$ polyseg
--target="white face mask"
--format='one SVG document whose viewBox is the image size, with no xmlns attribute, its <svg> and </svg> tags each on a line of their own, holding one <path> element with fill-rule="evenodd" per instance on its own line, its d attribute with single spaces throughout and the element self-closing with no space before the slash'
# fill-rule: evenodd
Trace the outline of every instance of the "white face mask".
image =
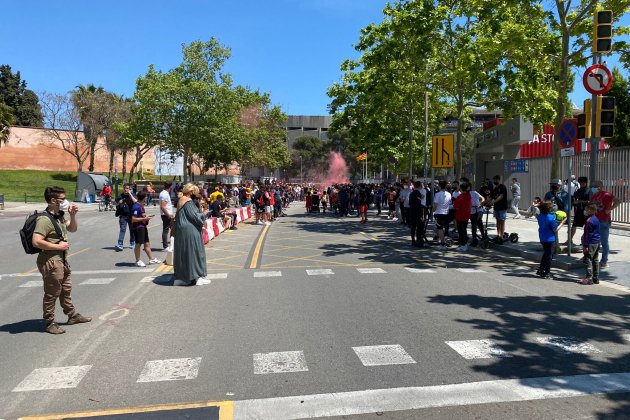
<svg viewBox="0 0 630 420">
<path fill-rule="evenodd" d="M 59 206 L 60 210 L 67 212 L 70 206 L 70 202 L 66 199 L 60 203 Z"/>
</svg>

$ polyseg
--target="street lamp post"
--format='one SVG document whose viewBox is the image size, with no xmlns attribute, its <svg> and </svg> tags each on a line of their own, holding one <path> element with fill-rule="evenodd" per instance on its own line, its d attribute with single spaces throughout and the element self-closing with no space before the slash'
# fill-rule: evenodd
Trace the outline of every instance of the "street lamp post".
<svg viewBox="0 0 630 420">
<path fill-rule="evenodd" d="M 303 184 L 303 168 L 302 161 L 302 157 L 300 154 L 300 174 L 301 184 Z"/>
</svg>

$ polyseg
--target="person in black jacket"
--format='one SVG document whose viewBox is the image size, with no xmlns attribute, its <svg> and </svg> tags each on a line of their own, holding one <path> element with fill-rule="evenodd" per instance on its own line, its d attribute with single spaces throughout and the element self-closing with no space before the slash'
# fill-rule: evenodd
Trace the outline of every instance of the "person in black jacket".
<svg viewBox="0 0 630 420">
<path fill-rule="evenodd" d="M 133 229 L 131 229 L 131 210 L 134 203 L 138 201 L 132 192 L 130 183 L 125 183 L 123 189 L 124 187 L 123 193 L 116 198 L 116 214 L 119 218 L 119 225 L 120 229 L 118 238 L 118 242 L 115 248 L 117 252 L 123 251 L 123 244 L 126 231 L 129 227 L 130 237 L 130 248 L 134 250 L 135 244 L 135 237 Z"/>
</svg>

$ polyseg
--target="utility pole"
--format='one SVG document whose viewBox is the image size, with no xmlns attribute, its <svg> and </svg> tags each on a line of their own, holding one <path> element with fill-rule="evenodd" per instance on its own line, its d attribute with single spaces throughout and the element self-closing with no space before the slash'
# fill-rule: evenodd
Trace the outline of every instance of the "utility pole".
<svg viewBox="0 0 630 420">
<path fill-rule="evenodd" d="M 410 101 L 410 107 L 408 127 L 409 133 L 408 157 L 408 165 L 409 169 L 408 173 L 408 177 L 411 182 L 413 174 L 413 124 L 414 104 L 413 97 Z"/>
<path fill-rule="evenodd" d="M 428 154 L 428 123 L 429 119 L 428 116 L 429 94 L 428 89 L 425 93 L 425 117 L 424 126 L 425 130 L 424 143 L 424 178 L 426 179 L 428 175 L 428 162 L 427 158 Z"/>
<path fill-rule="evenodd" d="M 596 122 L 597 114 L 597 95 L 593 93 L 591 103 L 591 134 L 589 142 L 590 144 L 590 155 L 589 178 L 589 182 L 591 183 L 597 180 L 598 174 L 599 143 L 596 132 L 597 126 Z M 594 53 L 593 58 L 593 64 L 599 64 L 601 60 L 601 54 L 597 53 Z"/>
</svg>

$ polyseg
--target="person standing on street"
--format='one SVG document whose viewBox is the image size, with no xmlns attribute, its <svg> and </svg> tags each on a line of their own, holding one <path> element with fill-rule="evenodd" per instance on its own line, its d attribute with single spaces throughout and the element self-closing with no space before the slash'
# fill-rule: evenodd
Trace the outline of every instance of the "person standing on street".
<svg viewBox="0 0 630 420">
<path fill-rule="evenodd" d="M 592 183 L 590 203 L 597 204 L 597 211 L 595 214 L 599 220 L 600 224 L 600 230 L 602 254 L 600 264 L 600 268 L 604 268 L 608 266 L 609 248 L 609 234 L 612 221 L 611 212 L 620 205 L 620 200 L 605 189 L 603 182 L 599 180 Z"/>
<path fill-rule="evenodd" d="M 425 206 L 422 204 L 424 199 L 427 198 L 423 194 L 422 184 L 420 181 L 416 181 L 413 186 L 413 189 L 409 196 L 409 212 L 408 216 L 409 220 L 411 239 L 411 245 L 422 248 L 424 245 L 424 234 L 425 236 L 424 228 Z"/>
<path fill-rule="evenodd" d="M 447 247 L 445 239 L 445 229 L 447 229 L 450 221 L 449 216 L 449 206 L 451 202 L 451 195 L 447 190 L 447 183 L 444 179 L 438 182 L 439 187 L 439 191 L 435 194 L 433 202 L 433 212 L 435 220 L 437 233 L 440 244 L 437 248 L 444 251 Z"/>
<path fill-rule="evenodd" d="M 494 190 L 493 188 L 491 195 L 493 203 L 494 216 L 496 220 L 497 234 L 496 243 L 501 244 L 503 243 L 503 237 L 505 230 L 505 223 L 507 216 L 507 189 L 505 185 L 500 182 L 500 176 L 497 175 L 493 177 Z"/>
<path fill-rule="evenodd" d="M 173 207 L 171 199 L 171 194 L 172 182 L 165 182 L 163 190 L 159 193 L 160 212 L 162 223 L 162 246 L 165 251 L 169 245 L 169 235 L 171 227 L 171 224 L 174 219 Z"/>
<path fill-rule="evenodd" d="M 519 206 L 521 195 L 521 189 L 520 184 L 516 178 L 512 178 L 512 183 L 511 188 L 512 198 L 511 207 L 515 214 L 514 218 L 520 218 Z"/>
<path fill-rule="evenodd" d="M 149 260 L 149 264 L 161 264 L 161 261 L 153 257 L 151 250 L 151 248 L 147 226 L 154 215 L 147 216 L 144 205 L 145 205 L 148 193 L 144 191 L 140 191 L 137 196 L 137 200 L 132 207 L 132 214 L 131 218 L 132 222 L 132 228 L 136 241 L 134 249 L 135 260 L 135 265 L 139 267 L 145 267 L 146 265 L 140 258 L 141 248 L 143 248 Z"/>
<path fill-rule="evenodd" d="M 540 213 L 537 217 L 539 237 L 540 242 L 543 248 L 543 254 L 536 274 L 542 278 L 548 279 L 552 278 L 550 271 L 554 245 L 556 241 L 558 231 L 564 224 L 566 220 L 565 218 L 559 225 L 553 210 L 553 202 L 546 200 L 539 205 Z"/>
<path fill-rule="evenodd" d="M 586 264 L 586 277 L 577 282 L 583 285 L 599 284 L 599 264 L 598 260 L 601 243 L 600 228 L 600 222 L 595 214 L 597 210 L 597 205 L 593 204 L 589 204 L 585 208 L 584 212 L 587 218 L 581 242 L 583 250 L 584 257 Z"/>
<path fill-rule="evenodd" d="M 458 234 L 458 246 L 457 251 L 464 252 L 468 251 L 468 244 L 467 225 L 470 218 L 472 203 L 472 198 L 470 192 L 470 186 L 467 182 L 463 182 L 459 185 L 460 193 L 454 201 L 456 227 Z"/>
<path fill-rule="evenodd" d="M 69 203 L 63 188 L 54 186 L 45 188 L 44 197 L 48 205 L 46 212 L 52 217 L 39 217 L 36 222 L 32 243 L 34 247 L 41 250 L 37 258 L 37 267 L 42 276 L 44 286 L 43 309 L 43 317 L 46 322 L 46 332 L 53 334 L 62 334 L 66 331 L 55 322 L 55 306 L 58 298 L 64 312 L 68 317 L 67 325 L 90 322 L 92 318 L 83 316 L 76 311 L 71 296 L 72 287 L 71 270 L 66 254 L 69 249 L 68 232 L 76 232 L 78 228 L 77 217 L 78 207 Z M 57 232 L 58 228 L 62 232 L 61 237 Z M 69 221 L 66 217 L 65 211 L 69 216 Z M 53 224 L 58 224 L 57 230 Z"/>
<path fill-rule="evenodd" d="M 589 201 L 588 181 L 587 177 L 578 177 L 579 188 L 574 191 L 572 199 L 574 213 L 574 217 L 571 229 L 571 236 L 570 241 L 573 242 L 573 238 L 578 227 L 584 227 L 586 221 L 585 208 Z"/>
<path fill-rule="evenodd" d="M 118 252 L 123 251 L 123 244 L 126 230 L 129 228 L 130 236 L 130 246 L 133 250 L 135 247 L 135 239 L 134 232 L 131 228 L 131 210 L 134 204 L 137 200 L 134 194 L 132 193 L 130 184 L 126 183 L 123 188 L 124 188 L 123 193 L 116 198 L 117 207 L 116 214 L 119 218 L 119 234 L 117 246 L 114 248 Z"/>
</svg>

